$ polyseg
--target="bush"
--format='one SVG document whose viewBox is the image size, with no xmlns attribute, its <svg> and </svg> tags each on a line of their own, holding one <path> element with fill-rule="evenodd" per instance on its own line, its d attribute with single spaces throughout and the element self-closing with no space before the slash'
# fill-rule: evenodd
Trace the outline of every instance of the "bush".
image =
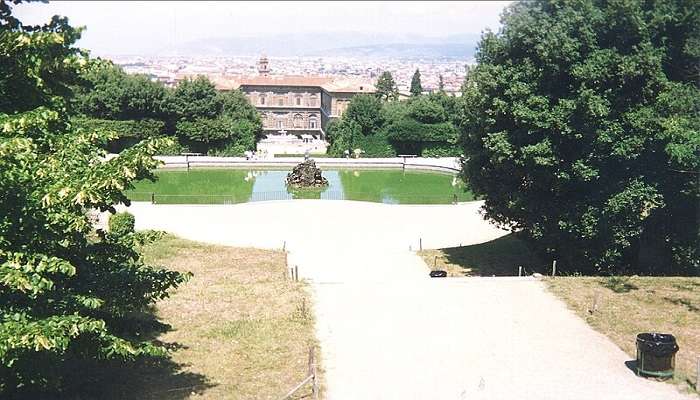
<svg viewBox="0 0 700 400">
<path fill-rule="evenodd" d="M 458 132 L 451 122 L 436 123 L 422 123 L 410 118 L 403 118 L 388 125 L 385 129 L 388 138 L 393 141 L 440 142 L 455 142 L 459 135 Z"/>
<path fill-rule="evenodd" d="M 74 128 L 81 129 L 90 132 L 98 132 L 101 136 L 105 138 L 105 147 L 109 152 L 118 153 L 127 148 L 131 147 L 143 139 L 158 137 L 162 136 L 165 130 L 165 122 L 151 119 L 135 120 L 110 120 L 85 117 L 73 117 L 70 121 Z"/>
<path fill-rule="evenodd" d="M 159 155 L 168 156 L 175 155 L 179 155 L 186 152 L 190 152 L 190 149 L 185 145 L 174 139 L 169 145 L 163 146 L 159 148 Z"/>
<path fill-rule="evenodd" d="M 135 216 L 127 212 L 121 212 L 110 216 L 108 226 L 109 224 L 109 232 L 116 236 L 124 236 L 129 234 L 134 233 L 135 227 Z"/>
<path fill-rule="evenodd" d="M 462 149 L 457 144 L 445 143 L 429 143 L 425 145 L 422 151 L 422 157 L 458 157 L 462 155 Z"/>
<path fill-rule="evenodd" d="M 239 157 L 244 156 L 246 151 L 251 150 L 250 148 L 243 145 L 239 143 L 231 143 L 223 147 L 216 148 L 212 148 L 207 151 L 207 155 L 211 156 L 226 157 Z"/>
<path fill-rule="evenodd" d="M 257 128 L 255 124 L 246 120 L 235 120 L 227 116 L 223 116 L 214 119 L 200 118 L 193 121 L 182 120 L 177 123 L 176 128 L 178 137 L 183 141 L 187 143 L 189 148 L 197 152 L 204 153 L 211 155 L 234 156 L 240 156 L 247 150 L 255 150 L 256 132 Z"/>
<path fill-rule="evenodd" d="M 396 152 L 384 134 L 379 133 L 371 136 L 362 137 L 358 142 L 356 146 L 364 151 L 363 157 L 396 157 Z"/>
<path fill-rule="evenodd" d="M 162 136 L 165 128 L 165 122 L 151 119 L 133 120 L 111 120 L 83 117 L 73 117 L 70 121 L 73 127 L 90 131 L 109 132 L 114 132 L 120 137 L 148 138 Z"/>
</svg>

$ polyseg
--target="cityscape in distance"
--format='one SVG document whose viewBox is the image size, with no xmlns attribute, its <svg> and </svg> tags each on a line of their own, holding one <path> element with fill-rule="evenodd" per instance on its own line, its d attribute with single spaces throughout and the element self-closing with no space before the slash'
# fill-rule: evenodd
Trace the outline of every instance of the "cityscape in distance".
<svg viewBox="0 0 700 400">
<path fill-rule="evenodd" d="M 400 92 L 408 93 L 412 76 L 417 68 L 420 72 L 424 91 L 433 91 L 438 89 L 439 76 L 443 76 L 444 90 L 449 93 L 458 93 L 465 77 L 467 66 L 473 62 L 473 58 L 467 57 L 462 59 L 445 57 L 437 58 L 421 58 L 333 57 L 312 56 L 298 57 L 278 57 L 267 55 L 270 61 L 270 76 L 304 75 L 309 76 L 350 77 L 370 83 L 375 83 L 382 71 L 391 71 Z M 161 56 L 117 55 L 105 57 L 122 67 L 127 73 L 148 75 L 152 79 L 172 85 L 182 76 L 205 75 L 211 77 L 252 75 L 257 73 L 257 60 L 264 54 L 262 50 L 257 56 L 208 56 L 204 55 L 178 56 Z"/>
</svg>

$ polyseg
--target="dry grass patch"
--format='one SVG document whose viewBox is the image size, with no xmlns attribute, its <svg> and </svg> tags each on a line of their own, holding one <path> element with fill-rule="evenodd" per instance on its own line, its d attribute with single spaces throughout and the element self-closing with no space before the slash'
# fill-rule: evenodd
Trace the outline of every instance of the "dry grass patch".
<svg viewBox="0 0 700 400">
<path fill-rule="evenodd" d="M 129 398 L 178 399 L 279 399 L 306 376 L 309 346 L 317 346 L 313 328 L 314 323 L 309 294 L 304 283 L 293 282 L 285 278 L 285 257 L 284 252 L 208 245 L 168 236 L 143 248 L 144 257 L 149 263 L 180 271 L 193 272 L 192 279 L 174 292 L 171 297 L 158 303 L 155 312 L 159 320 L 171 326 L 156 339 L 174 347 L 169 374 L 151 366 L 140 366 L 132 375 L 126 386 L 114 391 L 116 398 L 122 392 L 129 393 Z M 300 390 L 299 397 L 309 395 L 310 389 Z"/>
<path fill-rule="evenodd" d="M 606 335 L 629 355 L 632 361 L 636 356 L 635 340 L 638 333 L 647 332 L 672 333 L 678 341 L 680 349 L 676 356 L 676 374 L 675 383 L 693 388 L 697 385 L 695 376 L 697 359 L 700 355 L 700 278 L 660 277 L 561 277 L 554 279 L 549 278 L 545 280 L 550 290 L 566 302 L 571 309 L 598 331 Z M 599 298 L 596 311 L 592 310 L 595 297 Z"/>
</svg>

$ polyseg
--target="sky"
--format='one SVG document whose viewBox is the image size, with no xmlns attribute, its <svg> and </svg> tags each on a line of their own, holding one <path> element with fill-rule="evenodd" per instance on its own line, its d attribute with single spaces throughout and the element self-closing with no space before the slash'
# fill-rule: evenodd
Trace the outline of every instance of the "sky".
<svg viewBox="0 0 700 400">
<path fill-rule="evenodd" d="M 488 28 L 496 31 L 499 26 L 499 15 L 508 2 L 449 2 L 427 1 L 403 2 L 251 2 L 137 1 L 121 2 L 87 1 L 61 1 L 57 2 L 21 4 L 15 7 L 15 13 L 23 22 L 33 24 L 45 22 L 54 14 L 67 16 L 72 26 L 87 26 L 79 45 L 99 54 L 131 54 L 155 52 L 165 47 L 171 47 L 176 43 L 218 37 L 239 37 L 262 36 L 286 33 L 347 32 L 361 32 L 373 34 L 416 34 L 433 37 L 470 33 L 477 34 Z"/>
</svg>

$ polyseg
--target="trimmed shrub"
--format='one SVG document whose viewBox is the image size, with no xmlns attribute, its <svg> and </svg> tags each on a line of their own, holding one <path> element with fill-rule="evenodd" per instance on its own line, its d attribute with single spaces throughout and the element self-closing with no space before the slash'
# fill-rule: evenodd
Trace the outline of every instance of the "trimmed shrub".
<svg viewBox="0 0 700 400">
<path fill-rule="evenodd" d="M 449 122 L 429 124 L 427 123 L 422 123 L 410 118 L 406 118 L 393 122 L 386 127 L 387 137 L 392 141 L 400 142 L 403 141 L 428 142 L 455 142 L 458 136 L 458 133 L 455 127 Z"/>
<path fill-rule="evenodd" d="M 462 155 L 462 150 L 457 144 L 445 143 L 427 143 L 422 151 L 422 157 L 458 157 Z"/>
<path fill-rule="evenodd" d="M 117 236 L 124 236 L 129 234 L 134 233 L 135 227 L 135 217 L 131 213 L 125 212 L 120 212 L 122 213 L 117 213 L 110 216 L 108 224 L 110 233 Z"/>
<path fill-rule="evenodd" d="M 143 139 L 157 137 L 163 135 L 165 130 L 165 122 L 151 119 L 133 120 L 109 120 L 86 117 L 75 117 L 70 119 L 71 125 L 75 128 L 91 132 L 98 132 L 101 136 L 105 137 L 105 147 L 109 152 L 118 153 L 125 149 L 134 145 Z M 109 137 L 115 135 L 117 137 Z"/>
<path fill-rule="evenodd" d="M 114 132 L 120 137 L 148 138 L 152 137 L 163 136 L 165 125 L 164 121 L 150 119 L 134 120 L 111 120 L 83 117 L 73 117 L 70 121 L 74 128 L 80 128 L 88 131 L 109 132 Z"/>
<path fill-rule="evenodd" d="M 364 151 L 363 157 L 392 157 L 396 156 L 396 152 L 384 134 L 378 133 L 374 135 L 362 137 L 356 147 L 358 147 Z"/>
<path fill-rule="evenodd" d="M 179 155 L 186 152 L 191 152 L 191 150 L 185 145 L 181 143 L 177 140 L 173 140 L 171 144 L 167 146 L 163 146 L 159 148 L 159 155 L 168 156 L 175 155 Z"/>
</svg>

